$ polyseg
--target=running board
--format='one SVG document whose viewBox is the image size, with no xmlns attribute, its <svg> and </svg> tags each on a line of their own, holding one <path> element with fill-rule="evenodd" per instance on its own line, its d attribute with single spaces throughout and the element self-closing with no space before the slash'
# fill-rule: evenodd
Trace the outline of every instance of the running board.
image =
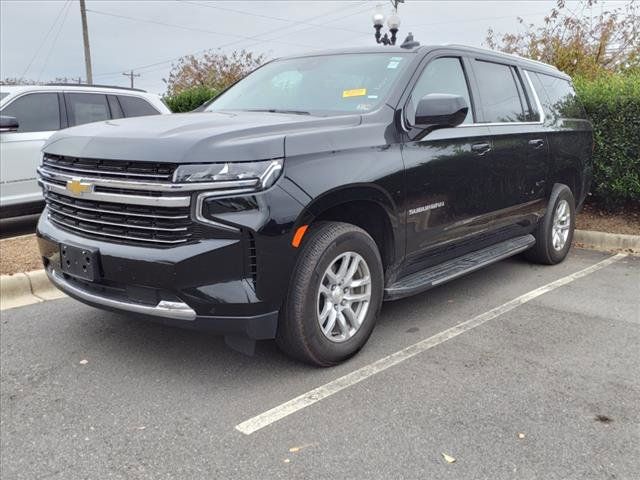
<svg viewBox="0 0 640 480">
<path fill-rule="evenodd" d="M 384 300 L 395 300 L 416 294 L 467 274 L 486 266 L 514 255 L 526 250 L 535 244 L 535 238 L 530 234 L 505 241 L 477 251 L 469 253 L 404 277 L 384 290 Z"/>
</svg>

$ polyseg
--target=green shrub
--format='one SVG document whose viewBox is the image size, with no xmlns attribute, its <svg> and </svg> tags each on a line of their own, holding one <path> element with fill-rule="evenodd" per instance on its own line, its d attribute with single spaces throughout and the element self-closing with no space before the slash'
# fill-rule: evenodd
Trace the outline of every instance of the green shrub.
<svg viewBox="0 0 640 480">
<path fill-rule="evenodd" d="M 171 111 L 175 113 L 189 112 L 197 108 L 217 95 L 218 91 L 212 88 L 204 86 L 196 86 L 185 90 L 175 95 L 166 97 L 164 99 Z"/>
<path fill-rule="evenodd" d="M 577 92 L 593 124 L 595 145 L 594 150 L 594 176 L 591 190 L 594 201 L 604 208 L 612 208 L 630 203 L 640 203 L 640 73 L 623 74 L 611 74 L 602 76 L 593 80 L 578 78 L 574 80 Z"/>
</svg>

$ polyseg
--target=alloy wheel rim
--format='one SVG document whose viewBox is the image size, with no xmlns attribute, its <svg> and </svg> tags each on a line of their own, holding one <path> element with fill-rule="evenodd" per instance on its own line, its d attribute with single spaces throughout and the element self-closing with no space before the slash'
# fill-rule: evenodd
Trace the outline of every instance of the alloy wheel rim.
<svg viewBox="0 0 640 480">
<path fill-rule="evenodd" d="M 554 249 L 558 251 L 562 250 L 565 246 L 569 235 L 571 220 L 571 215 L 569 205 L 567 201 L 563 199 L 558 202 L 554 214 L 552 233 L 552 244 Z"/>
<path fill-rule="evenodd" d="M 321 330 L 325 337 L 334 342 L 340 343 L 348 340 L 354 336 L 363 324 L 370 305 L 371 295 L 371 280 L 370 269 L 362 256 L 354 252 L 345 252 L 336 257 L 326 269 L 319 286 L 317 298 L 317 319 Z"/>
</svg>

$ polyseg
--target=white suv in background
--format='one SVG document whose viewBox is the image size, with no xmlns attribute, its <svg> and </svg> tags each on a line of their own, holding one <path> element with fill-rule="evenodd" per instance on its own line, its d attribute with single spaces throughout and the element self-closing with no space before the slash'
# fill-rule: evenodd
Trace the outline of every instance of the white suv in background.
<svg viewBox="0 0 640 480">
<path fill-rule="evenodd" d="M 36 179 L 36 170 L 39 163 L 43 144 L 55 131 L 76 125 L 119 118 L 172 113 L 158 96 L 141 90 L 116 87 L 53 84 L 49 85 L 0 86 L 0 218 L 39 212 L 43 205 L 42 194 Z"/>
</svg>

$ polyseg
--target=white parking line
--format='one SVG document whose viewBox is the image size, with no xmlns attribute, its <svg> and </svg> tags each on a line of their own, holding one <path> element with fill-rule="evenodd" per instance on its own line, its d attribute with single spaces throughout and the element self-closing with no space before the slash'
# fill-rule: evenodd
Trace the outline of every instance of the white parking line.
<svg viewBox="0 0 640 480">
<path fill-rule="evenodd" d="M 429 349 L 479 326 L 534 299 L 544 294 L 577 280 L 618 261 L 626 256 L 626 254 L 617 254 L 582 270 L 566 276 L 526 293 L 506 303 L 428 338 L 407 347 L 328 383 L 303 394 L 239 424 L 235 428 L 244 434 L 249 435 L 275 422 L 372 376 L 409 359 Z"/>
</svg>

